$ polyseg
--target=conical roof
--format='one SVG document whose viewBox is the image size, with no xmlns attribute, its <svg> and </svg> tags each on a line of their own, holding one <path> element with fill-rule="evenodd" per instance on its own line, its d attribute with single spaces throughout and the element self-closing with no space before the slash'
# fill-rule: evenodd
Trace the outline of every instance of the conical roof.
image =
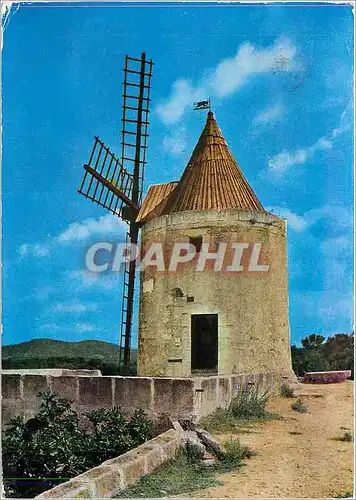
<svg viewBox="0 0 356 500">
<path fill-rule="evenodd" d="M 263 207 L 242 173 L 229 148 L 215 119 L 214 114 L 210 111 L 207 117 L 207 122 L 190 159 L 179 182 L 169 196 L 166 204 L 161 214 L 168 214 L 172 212 L 215 209 L 219 210 L 228 209 L 253 210 L 264 211 Z"/>
</svg>

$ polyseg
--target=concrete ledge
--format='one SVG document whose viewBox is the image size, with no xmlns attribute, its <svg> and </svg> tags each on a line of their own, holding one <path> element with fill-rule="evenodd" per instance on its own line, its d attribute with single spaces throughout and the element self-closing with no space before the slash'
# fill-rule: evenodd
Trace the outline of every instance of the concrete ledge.
<svg viewBox="0 0 356 500">
<path fill-rule="evenodd" d="M 303 377 L 302 382 L 307 383 L 316 383 L 320 384 L 327 383 L 336 383 L 344 381 L 351 377 L 351 370 L 346 370 L 342 371 L 334 371 L 312 372 L 306 372 Z"/>
<path fill-rule="evenodd" d="M 167 461 L 174 458 L 181 447 L 185 444 L 186 440 L 185 436 L 180 432 L 174 429 L 170 429 L 164 433 L 134 449 L 120 456 L 104 462 L 99 466 L 92 469 L 82 474 L 35 497 L 36 498 L 111 498 L 116 496 L 126 487 L 136 483 L 141 477 L 150 473 L 158 466 Z"/>
</svg>

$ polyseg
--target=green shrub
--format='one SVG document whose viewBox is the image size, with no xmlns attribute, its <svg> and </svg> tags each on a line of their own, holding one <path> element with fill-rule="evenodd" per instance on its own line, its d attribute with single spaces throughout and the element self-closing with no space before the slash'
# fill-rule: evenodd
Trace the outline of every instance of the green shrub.
<svg viewBox="0 0 356 500">
<path fill-rule="evenodd" d="M 201 419 L 200 424 L 210 432 L 222 433 L 227 432 L 249 433 L 253 432 L 248 428 L 252 424 L 254 420 L 259 420 L 280 419 L 279 415 L 266 410 L 266 406 L 270 395 L 267 391 L 263 391 L 257 386 L 246 385 L 241 387 L 237 387 L 238 392 L 231 402 L 228 408 L 218 408 L 211 414 Z"/>
<path fill-rule="evenodd" d="M 280 393 L 282 397 L 285 397 L 290 398 L 294 396 L 294 390 L 292 387 L 285 383 L 283 383 L 280 388 Z"/>
<path fill-rule="evenodd" d="M 242 445 L 238 438 L 234 439 L 230 438 L 224 445 L 225 450 L 223 460 L 224 461 L 235 466 L 237 466 L 241 464 L 245 458 L 250 458 L 257 454 L 251 450 L 248 446 Z"/>
<path fill-rule="evenodd" d="M 41 402 L 39 411 L 35 417 L 24 424 L 21 417 L 12 418 L 3 435 L 3 457 L 4 479 L 7 497 L 32 497 L 65 481 L 109 459 L 117 456 L 142 443 L 151 437 L 152 423 L 146 417 L 142 410 L 137 411 L 129 418 L 120 408 L 102 409 L 89 412 L 86 417 L 93 427 L 92 433 L 79 427 L 79 416 L 71 407 L 72 402 L 47 392 L 39 395 Z"/>
<path fill-rule="evenodd" d="M 300 398 L 298 398 L 296 402 L 291 405 L 291 408 L 295 411 L 301 413 L 307 413 L 308 411 L 308 407 L 304 404 Z"/>
<path fill-rule="evenodd" d="M 253 386 L 245 385 L 240 388 L 230 404 L 229 409 L 230 413 L 237 419 L 257 419 L 266 417 L 267 414 L 266 407 L 268 400 L 270 396 L 269 391 L 261 391 L 258 386 Z"/>
</svg>

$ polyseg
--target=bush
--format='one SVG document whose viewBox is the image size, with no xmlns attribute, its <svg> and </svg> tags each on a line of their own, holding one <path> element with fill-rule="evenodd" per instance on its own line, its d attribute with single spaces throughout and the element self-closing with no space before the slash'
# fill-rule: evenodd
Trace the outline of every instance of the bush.
<svg viewBox="0 0 356 500">
<path fill-rule="evenodd" d="M 102 409 L 89 412 L 86 416 L 93 428 L 92 433 L 81 429 L 79 425 L 79 416 L 71 407 L 71 401 L 59 398 L 54 394 L 48 392 L 39 394 L 41 400 L 40 409 L 36 416 L 25 424 L 20 417 L 12 418 L 3 435 L 3 458 L 4 480 L 7 497 L 32 497 L 98 465 L 104 461 L 117 456 L 151 438 L 152 422 L 147 419 L 143 411 L 138 409 L 130 418 L 120 408 Z"/>
<path fill-rule="evenodd" d="M 291 408 L 295 411 L 301 413 L 307 413 L 308 411 L 308 410 L 307 406 L 303 404 L 302 400 L 299 397 L 296 402 L 291 405 Z"/>
<path fill-rule="evenodd" d="M 248 447 L 249 446 L 242 445 L 238 438 L 234 439 L 230 438 L 231 439 L 224 444 L 225 450 L 222 460 L 232 465 L 237 466 L 241 464 L 245 458 L 250 458 L 257 454 Z"/>
<path fill-rule="evenodd" d="M 294 396 L 294 390 L 292 387 L 285 383 L 283 383 L 280 388 L 280 393 L 282 397 L 286 397 L 290 398 Z"/>
<path fill-rule="evenodd" d="M 233 399 L 228 409 L 235 419 L 252 419 L 265 418 L 268 413 L 266 410 L 266 406 L 270 395 L 268 391 L 262 392 L 258 386 L 252 386 L 246 385 L 241 388 Z"/>
<path fill-rule="evenodd" d="M 211 432 L 222 433 L 227 432 L 248 433 L 253 432 L 248 428 L 254 420 L 280 419 L 279 415 L 266 410 L 266 406 L 270 396 L 267 390 L 264 392 L 257 386 L 246 385 L 241 387 L 237 387 L 238 393 L 232 400 L 228 408 L 217 408 L 213 413 L 202 418 L 200 422 L 201 426 Z"/>
</svg>

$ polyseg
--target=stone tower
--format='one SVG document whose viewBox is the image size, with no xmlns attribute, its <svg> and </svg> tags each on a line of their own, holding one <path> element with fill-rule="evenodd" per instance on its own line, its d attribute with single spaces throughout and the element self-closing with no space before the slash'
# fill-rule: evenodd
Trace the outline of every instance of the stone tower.
<svg viewBox="0 0 356 500">
<path fill-rule="evenodd" d="M 288 300 L 286 233 L 286 221 L 265 211 L 237 164 L 218 126 L 213 113 L 209 111 L 206 124 L 180 181 L 150 186 L 137 220 L 142 224 L 141 249 L 143 256 L 151 245 L 162 244 L 165 269 L 152 265 L 147 267 L 141 274 L 139 325 L 138 376 L 190 377 L 195 374 L 225 374 L 273 371 L 288 377 L 294 378 L 291 365 Z M 169 266 L 170 259 L 176 250 L 175 243 L 187 245 L 195 251 L 195 256 L 185 262 L 179 263 L 173 271 Z M 207 251 L 215 256 L 215 260 L 201 257 Z M 179 256 L 188 255 L 182 251 Z"/>
</svg>

